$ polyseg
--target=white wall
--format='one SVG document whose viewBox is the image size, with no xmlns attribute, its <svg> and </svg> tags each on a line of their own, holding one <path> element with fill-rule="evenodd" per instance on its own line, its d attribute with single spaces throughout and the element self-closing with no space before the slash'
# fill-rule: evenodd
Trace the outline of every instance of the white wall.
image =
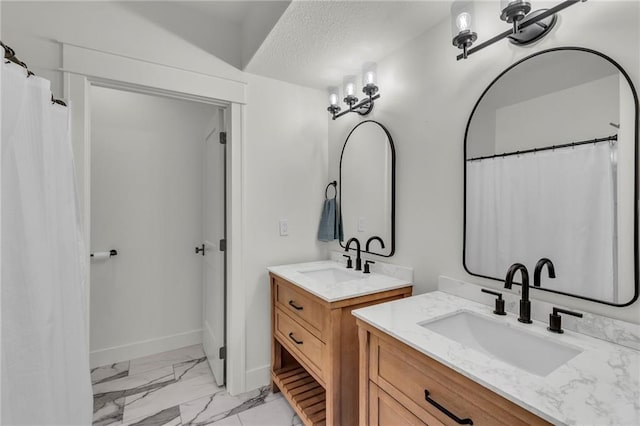
<svg viewBox="0 0 640 426">
<path fill-rule="evenodd" d="M 421 293 L 437 288 L 437 277 L 442 274 L 491 287 L 498 287 L 499 283 L 470 276 L 462 267 L 463 227 L 463 147 L 465 126 L 474 104 L 485 88 L 500 72 L 516 61 L 536 51 L 557 46 L 581 46 L 598 50 L 610 56 L 626 69 L 637 87 L 640 83 L 640 18 L 638 2 L 591 1 L 575 5 L 563 12 L 557 26 L 549 36 L 533 46 L 520 48 L 503 41 L 472 55 L 467 61 L 456 61 L 457 49 L 451 45 L 450 23 L 445 21 L 377 63 L 382 96 L 369 118 L 377 120 L 387 126 L 397 146 L 397 190 L 396 207 L 397 251 L 391 262 L 415 267 L 415 293 Z M 624 308 L 615 308 L 562 296 L 534 292 L 534 297 L 640 324 L 640 303 Z M 329 123 L 330 179 L 337 178 L 340 149 L 349 129 L 358 121 L 357 117 L 347 117 Z M 476 2 L 480 41 L 485 40 L 506 28 L 498 16 L 499 2 Z"/>
<path fill-rule="evenodd" d="M 246 133 L 244 162 L 245 196 L 244 210 L 245 218 L 245 236 L 243 243 L 247 322 L 246 338 L 247 352 L 247 390 L 267 383 L 270 358 L 270 288 L 266 266 L 316 260 L 326 257 L 326 244 L 317 242 L 317 232 L 327 178 L 327 132 L 325 96 L 322 92 L 249 74 L 248 103 L 246 109 Z M 282 217 L 289 220 L 289 236 L 280 237 L 278 222 Z"/>
<path fill-rule="evenodd" d="M 101 365 L 182 346 L 187 342 L 199 343 L 202 324 L 202 257 L 194 255 L 194 247 L 202 243 L 203 233 L 202 201 L 203 181 L 203 147 L 209 123 L 217 111 L 213 106 L 95 87 L 91 88 L 92 165 L 91 200 L 91 251 L 104 251 L 115 247 L 120 253 L 110 260 L 94 262 L 91 267 L 91 327 L 90 336 L 93 365 Z"/>
<path fill-rule="evenodd" d="M 172 5 L 164 2 L 156 2 L 152 8 L 143 9 L 144 5 L 137 2 L 72 1 L 67 2 L 47 1 L 40 2 L 24 1 L 2 1 L 2 40 L 16 50 L 19 57 L 26 62 L 34 72 L 52 81 L 52 91 L 56 97 L 62 97 L 62 75 L 58 70 L 62 65 L 61 42 L 88 47 L 105 52 L 136 58 L 236 80 L 242 79 L 242 73 L 233 65 L 240 66 L 240 29 L 221 22 L 214 22 L 212 18 L 194 14 L 189 22 L 209 22 L 209 25 L 179 26 L 171 12 Z M 210 44 L 200 46 L 194 40 L 211 40 Z M 181 9 L 181 15 L 190 12 Z"/>
</svg>

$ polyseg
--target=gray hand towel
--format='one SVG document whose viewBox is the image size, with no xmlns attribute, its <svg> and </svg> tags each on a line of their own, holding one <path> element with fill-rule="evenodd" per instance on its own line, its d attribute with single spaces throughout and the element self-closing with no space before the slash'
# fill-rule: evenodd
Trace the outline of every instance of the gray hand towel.
<svg viewBox="0 0 640 426">
<path fill-rule="evenodd" d="M 318 240 L 328 242 L 336 239 L 343 240 L 342 224 L 337 209 L 337 203 L 335 197 L 324 201 L 318 233 Z"/>
</svg>

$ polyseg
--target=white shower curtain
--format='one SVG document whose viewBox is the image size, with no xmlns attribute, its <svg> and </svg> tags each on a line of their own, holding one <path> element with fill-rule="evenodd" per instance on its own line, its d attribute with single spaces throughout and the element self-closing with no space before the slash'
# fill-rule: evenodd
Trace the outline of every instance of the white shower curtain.
<svg viewBox="0 0 640 426">
<path fill-rule="evenodd" d="M 467 162 L 467 204 L 466 265 L 470 271 L 503 279 L 510 264 L 517 262 L 525 264 L 529 270 L 531 279 L 537 261 L 545 256 L 555 264 L 556 279 L 549 279 L 545 269 L 541 286 L 565 292 L 608 301 L 615 301 L 615 267 L 614 190 L 613 147 L 608 143 L 598 143 L 514 156 L 492 158 Z"/>
<path fill-rule="evenodd" d="M 89 425 L 92 419 L 92 397 L 84 320 L 84 255 L 76 196 L 68 108 L 51 103 L 50 83 L 36 76 L 27 77 L 24 69 L 16 65 L 3 63 L 1 73 L 2 129 L 1 198 L 1 252 L 2 256 L 1 287 L 1 349 L 2 425 Z"/>
</svg>

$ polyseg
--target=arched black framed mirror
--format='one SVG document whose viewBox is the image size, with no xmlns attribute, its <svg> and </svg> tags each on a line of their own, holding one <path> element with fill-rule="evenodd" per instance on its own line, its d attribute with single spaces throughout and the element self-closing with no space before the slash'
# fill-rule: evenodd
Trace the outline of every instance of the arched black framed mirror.
<svg viewBox="0 0 640 426">
<path fill-rule="evenodd" d="M 359 123 L 351 130 L 344 144 L 340 160 L 340 183 L 339 188 L 340 214 L 342 219 L 345 241 L 355 236 L 361 243 L 362 251 L 386 257 L 392 256 L 395 251 L 395 147 L 389 131 L 381 124 L 371 119 Z M 382 242 L 373 239 L 367 248 L 367 240 L 377 236 Z M 343 240 L 339 244 L 345 248 Z"/>
<path fill-rule="evenodd" d="M 638 95 L 629 76 L 619 64 L 600 52 L 580 47 L 562 47 L 541 51 L 521 60 L 506 69 L 485 89 L 473 109 L 466 128 L 464 150 L 464 172 L 465 192 L 463 264 L 467 272 L 476 276 L 503 281 L 508 267 L 516 261 L 525 264 L 532 275 L 538 259 L 549 258 L 554 262 L 556 278 L 551 279 L 544 270 L 539 290 L 567 295 L 613 306 L 628 306 L 638 299 Z"/>
</svg>

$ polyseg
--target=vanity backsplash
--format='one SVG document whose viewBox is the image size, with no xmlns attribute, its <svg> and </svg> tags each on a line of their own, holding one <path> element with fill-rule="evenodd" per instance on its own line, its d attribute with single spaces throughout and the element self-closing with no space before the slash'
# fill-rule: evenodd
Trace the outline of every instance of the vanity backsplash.
<svg viewBox="0 0 640 426">
<path fill-rule="evenodd" d="M 595 314 L 581 311 L 584 318 L 575 318 L 568 316 L 563 316 L 563 328 L 621 345 L 636 350 L 640 350 L 640 325 L 618 320 Z M 438 282 L 438 289 L 446 293 L 484 304 L 493 307 L 495 297 L 481 292 L 481 286 L 440 275 Z M 539 300 L 533 300 L 531 306 L 531 318 L 546 323 L 554 306 L 561 307 L 555 304 Z M 506 311 L 517 314 L 520 296 L 511 292 L 500 290 L 496 290 L 502 293 Z"/>
</svg>

